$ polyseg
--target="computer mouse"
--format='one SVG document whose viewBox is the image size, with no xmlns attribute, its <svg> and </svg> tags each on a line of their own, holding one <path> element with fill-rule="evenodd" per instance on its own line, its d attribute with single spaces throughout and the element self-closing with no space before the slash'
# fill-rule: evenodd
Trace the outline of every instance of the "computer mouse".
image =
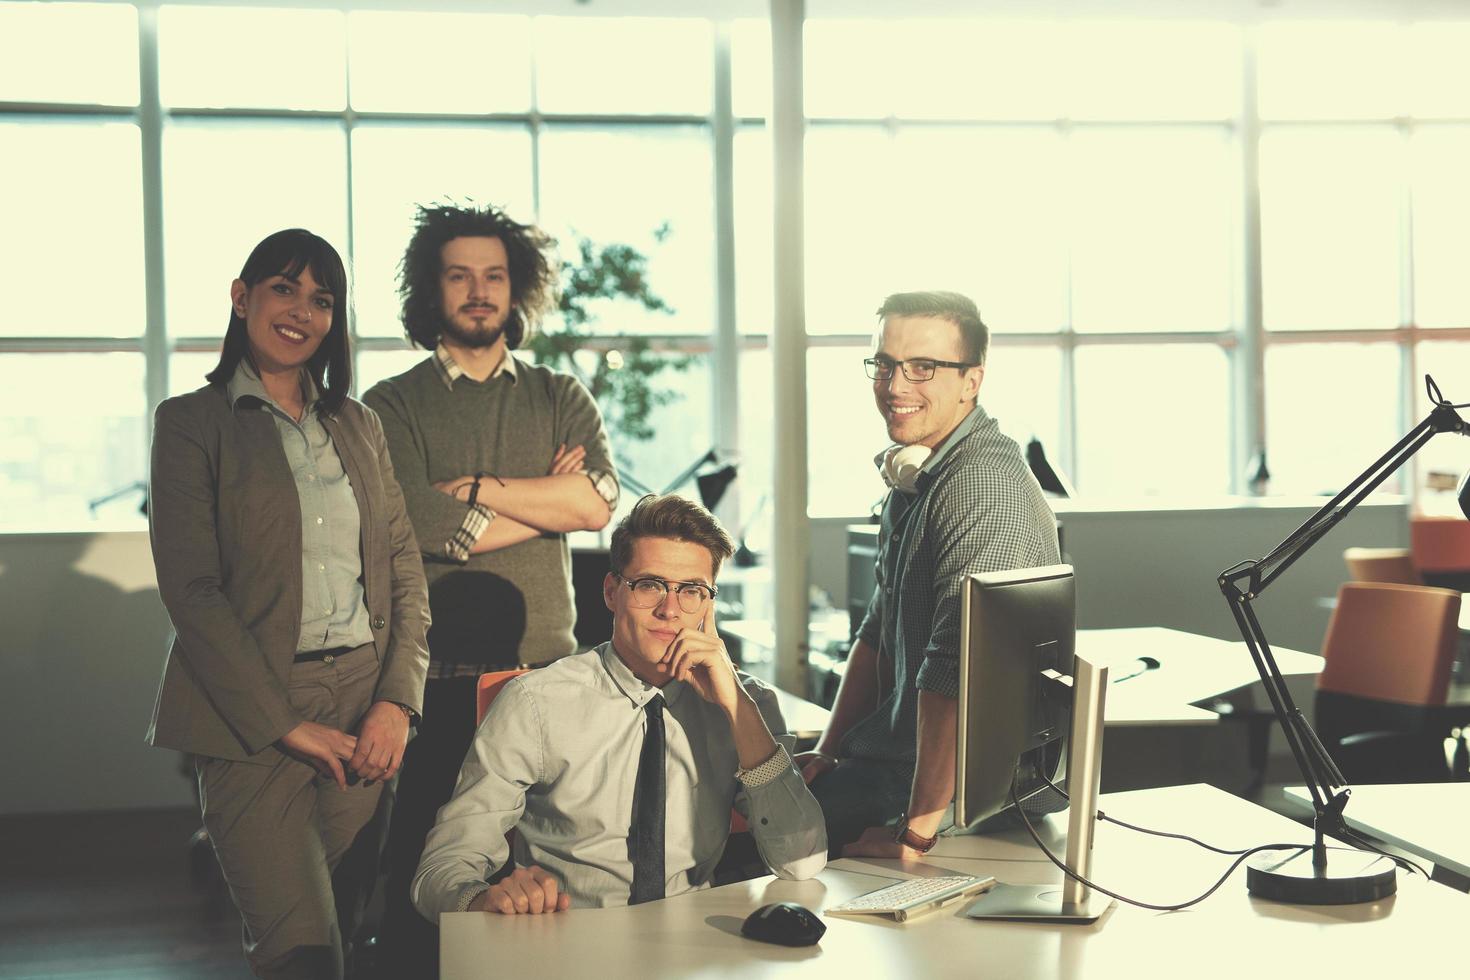
<svg viewBox="0 0 1470 980">
<path fill-rule="evenodd" d="M 788 902 L 764 905 L 745 918 L 741 931 L 743 936 L 759 941 L 789 946 L 806 946 L 816 944 L 826 931 L 826 926 L 815 913 L 800 905 Z"/>
</svg>

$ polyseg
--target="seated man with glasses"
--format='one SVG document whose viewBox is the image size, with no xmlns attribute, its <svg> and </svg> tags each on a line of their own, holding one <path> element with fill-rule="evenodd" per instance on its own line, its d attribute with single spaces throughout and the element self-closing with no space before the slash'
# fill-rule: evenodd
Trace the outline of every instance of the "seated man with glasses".
<svg viewBox="0 0 1470 980">
<path fill-rule="evenodd" d="M 810 878 L 824 867 L 827 847 L 822 812 L 791 761 L 789 736 L 780 743 L 770 733 L 786 731 L 773 689 L 735 669 L 713 626 L 714 579 L 733 544 L 716 519 L 700 505 L 679 496 L 649 496 L 640 500 L 614 531 L 603 597 L 613 614 L 613 638 L 597 648 L 517 677 L 495 699 L 480 726 L 452 797 L 430 833 L 410 892 L 417 909 L 434 922 L 442 912 L 541 913 L 576 907 L 634 904 L 706 887 L 726 845 L 732 807 L 747 819 L 763 862 L 779 877 Z M 492 884 L 489 879 L 513 857 L 517 869 Z M 513 854 L 505 835 L 515 828 Z"/>
<path fill-rule="evenodd" d="M 1060 560 L 1055 520 L 1017 446 L 979 404 L 989 335 L 972 300 L 953 292 L 892 294 L 881 306 L 873 356 L 865 360 L 877 407 L 893 445 L 875 460 L 889 488 L 882 513 L 875 588 L 849 656 L 829 723 L 815 750 L 796 759 L 827 815 L 829 843 L 835 855 L 918 858 L 952 825 L 959 662 L 960 592 L 966 575 L 1054 564 Z"/>
</svg>

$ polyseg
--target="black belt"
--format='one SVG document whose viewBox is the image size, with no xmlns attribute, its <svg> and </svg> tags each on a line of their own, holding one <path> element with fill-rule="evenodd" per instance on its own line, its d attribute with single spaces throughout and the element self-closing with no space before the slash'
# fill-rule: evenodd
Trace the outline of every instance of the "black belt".
<svg viewBox="0 0 1470 980">
<path fill-rule="evenodd" d="M 296 654 L 293 659 L 293 663 L 320 662 L 330 665 L 338 658 L 351 652 L 358 648 L 342 646 L 333 648 Z"/>
</svg>

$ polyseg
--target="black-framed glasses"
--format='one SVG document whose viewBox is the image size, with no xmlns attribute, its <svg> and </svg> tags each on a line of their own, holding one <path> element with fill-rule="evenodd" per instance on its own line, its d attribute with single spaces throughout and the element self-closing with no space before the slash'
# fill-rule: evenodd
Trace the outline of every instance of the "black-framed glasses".
<svg viewBox="0 0 1470 980">
<path fill-rule="evenodd" d="M 631 591 L 633 605 L 638 608 L 650 608 L 661 604 L 671 589 L 675 594 L 680 608 L 686 613 L 696 613 L 718 593 L 716 587 L 692 582 L 671 582 L 656 578 L 648 577 L 629 580 L 619 574 L 613 573 Z"/>
<path fill-rule="evenodd" d="M 958 362 L 921 357 L 897 360 L 880 355 L 863 360 L 867 375 L 871 380 L 884 381 L 892 379 L 896 367 L 900 369 L 907 380 L 912 383 L 921 383 L 933 378 L 938 367 L 948 367 L 963 370 L 979 366 L 974 363 Z"/>
</svg>

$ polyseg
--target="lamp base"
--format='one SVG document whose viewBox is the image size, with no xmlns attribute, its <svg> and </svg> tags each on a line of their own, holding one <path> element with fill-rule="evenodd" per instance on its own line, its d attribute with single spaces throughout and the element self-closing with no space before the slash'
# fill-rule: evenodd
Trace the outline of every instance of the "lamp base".
<svg viewBox="0 0 1470 980">
<path fill-rule="evenodd" d="M 1260 852 L 1248 860 L 1247 887 L 1252 896 L 1290 904 L 1319 905 L 1349 904 L 1380 900 L 1396 893 L 1395 865 L 1392 860 L 1380 855 L 1351 848 L 1329 847 L 1323 849 L 1323 864 L 1314 864 L 1313 848 L 1305 847 Z"/>
</svg>

